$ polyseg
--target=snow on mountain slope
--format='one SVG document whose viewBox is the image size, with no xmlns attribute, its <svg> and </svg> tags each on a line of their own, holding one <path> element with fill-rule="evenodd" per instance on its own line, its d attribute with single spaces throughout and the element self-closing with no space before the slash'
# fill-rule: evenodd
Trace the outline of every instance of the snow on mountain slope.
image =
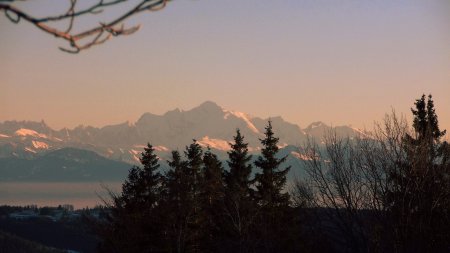
<svg viewBox="0 0 450 253">
<path fill-rule="evenodd" d="M 361 135 L 362 137 L 369 138 L 371 137 L 371 134 L 370 133 L 365 131 L 358 128 L 351 127 L 351 129 L 355 131 L 357 133 Z"/>
<path fill-rule="evenodd" d="M 27 151 L 35 154 L 38 153 L 34 150 L 28 147 L 25 147 L 25 151 Z"/>
<path fill-rule="evenodd" d="M 288 144 L 286 143 L 282 143 L 277 145 L 279 149 L 281 149 L 288 146 Z"/>
<path fill-rule="evenodd" d="M 32 143 L 33 147 L 37 149 L 48 149 L 49 147 L 49 145 L 47 143 L 39 141 L 34 141 L 33 139 Z"/>
<path fill-rule="evenodd" d="M 21 129 L 16 130 L 14 134 L 17 136 L 24 136 L 22 137 L 30 136 L 40 138 L 49 138 L 44 134 L 42 134 L 30 129 L 21 128 Z"/>
<path fill-rule="evenodd" d="M 261 133 L 253 124 L 250 120 L 251 117 L 245 113 L 223 109 L 223 111 L 225 114 L 223 118 L 226 119 L 228 119 L 230 115 L 233 115 L 238 118 L 242 119 L 253 132 L 257 134 L 261 134 Z"/>
<path fill-rule="evenodd" d="M 154 146 L 154 149 L 157 151 L 165 152 L 169 152 L 170 151 L 167 147 L 159 145 L 160 146 Z"/>
<path fill-rule="evenodd" d="M 358 136 L 366 138 L 370 138 L 370 135 L 366 132 L 356 128 L 354 128 L 350 126 L 329 126 L 322 122 L 312 122 L 308 127 L 304 129 L 307 134 L 317 140 L 323 140 L 324 136 L 329 134 L 332 133 L 336 133 L 336 135 L 340 138 L 345 138 L 349 137 L 351 139 L 355 138 L 354 137 Z"/>
<path fill-rule="evenodd" d="M 301 160 L 303 160 L 307 161 L 312 160 L 312 158 L 306 155 L 299 152 L 293 151 L 291 151 L 291 155 L 292 155 L 297 158 Z"/>
<path fill-rule="evenodd" d="M 230 150 L 230 146 L 228 141 L 223 140 L 219 139 L 209 138 L 208 136 L 204 136 L 202 139 L 197 141 L 199 145 L 203 146 L 204 147 L 208 147 L 219 150 L 226 151 Z"/>
<path fill-rule="evenodd" d="M 132 155 L 133 160 L 138 163 L 140 162 L 140 158 L 139 160 L 140 154 L 142 152 L 140 152 L 136 150 L 132 149 L 128 152 Z"/>
<path fill-rule="evenodd" d="M 323 127 L 327 127 L 323 122 L 317 121 L 319 122 L 314 122 L 310 124 L 308 128 L 313 129 Z"/>
<path fill-rule="evenodd" d="M 323 135 L 331 128 L 321 122 L 316 122 L 302 130 L 298 125 L 290 123 L 278 116 L 265 119 L 251 116 L 242 112 L 225 109 L 213 102 L 207 101 L 198 106 L 188 110 L 175 109 L 160 115 L 145 113 L 135 122 L 127 122 L 105 126 L 100 128 L 80 125 L 72 129 L 64 128 L 57 131 L 50 128 L 44 122 L 18 121 L 10 121 L 0 122 L 0 157 L 8 157 L 13 154 L 20 157 L 31 157 L 34 150 L 37 155 L 61 148 L 71 147 L 93 151 L 111 159 L 133 163 L 137 162 L 140 154 L 147 143 L 151 143 L 160 157 L 170 156 L 170 150 L 183 149 L 195 139 L 204 147 L 208 146 L 223 153 L 230 149 L 228 142 L 232 140 L 237 128 L 241 130 L 245 142 L 249 143 L 249 151 L 253 153 L 260 153 L 261 146 L 260 139 L 264 137 L 265 128 L 269 119 L 272 121 L 273 131 L 279 139 L 280 149 L 289 145 L 298 146 L 303 144 L 308 136 L 318 137 L 320 141 Z M 334 128 L 343 136 L 355 136 L 365 132 L 346 126 Z"/>
</svg>

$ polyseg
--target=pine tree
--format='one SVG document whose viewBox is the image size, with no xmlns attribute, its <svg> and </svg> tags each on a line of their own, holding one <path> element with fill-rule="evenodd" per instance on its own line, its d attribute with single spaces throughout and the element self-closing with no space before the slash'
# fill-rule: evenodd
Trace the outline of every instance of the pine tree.
<svg viewBox="0 0 450 253">
<path fill-rule="evenodd" d="M 201 198 L 200 194 L 201 192 L 202 174 L 203 158 L 202 160 L 203 152 L 201 147 L 196 140 L 193 140 L 193 143 L 186 147 L 185 154 L 186 159 L 187 163 L 188 174 L 188 178 L 190 201 L 190 214 L 188 218 L 189 240 L 186 251 L 191 252 L 198 252 L 200 249 L 200 242 L 202 235 L 201 227 L 203 222 L 201 212 Z"/>
<path fill-rule="evenodd" d="M 144 200 L 146 210 L 152 210 L 158 202 L 161 194 L 161 190 L 162 176 L 159 171 L 160 165 L 158 156 L 153 152 L 155 151 L 152 145 L 148 143 L 141 155 L 140 161 L 143 167 L 139 175 L 141 187 L 143 202 Z"/>
<path fill-rule="evenodd" d="M 133 166 L 129 171 L 129 173 L 126 180 L 125 181 L 122 185 L 122 194 L 120 200 L 122 202 L 121 206 L 122 205 L 129 207 L 133 205 L 137 205 L 137 200 L 142 199 L 141 192 L 139 189 L 139 181 L 140 177 L 139 172 L 142 170 L 137 166 Z"/>
<path fill-rule="evenodd" d="M 219 160 L 216 155 L 212 153 L 209 147 L 208 148 L 203 157 L 203 162 L 204 166 L 202 175 L 203 173 L 202 192 L 201 190 L 203 200 L 201 201 L 205 203 L 205 206 L 213 207 L 223 201 L 224 187 L 222 179 L 223 169 L 222 164 Z"/>
<path fill-rule="evenodd" d="M 203 217 L 202 230 L 202 251 L 207 252 L 217 252 L 219 249 L 219 245 L 221 233 L 221 223 L 224 195 L 224 187 L 222 178 L 223 170 L 222 164 L 218 159 L 216 155 L 212 153 L 208 146 L 208 150 L 204 153 L 203 160 L 204 165 L 203 168 L 203 179 L 201 187 L 201 212 Z"/>
<path fill-rule="evenodd" d="M 259 227 L 257 231 L 261 239 L 261 244 L 258 251 L 265 252 L 282 252 L 286 251 L 287 229 L 286 224 L 291 223 L 288 215 L 289 203 L 289 193 L 283 192 L 286 182 L 286 177 L 289 170 L 290 166 L 280 170 L 281 164 L 286 161 L 286 156 L 281 158 L 277 158 L 277 154 L 279 150 L 277 144 L 279 139 L 274 136 L 270 119 L 265 132 L 265 139 L 260 139 L 262 146 L 261 154 L 255 162 L 255 166 L 261 169 L 263 173 L 257 173 L 255 177 L 256 187 L 256 197 L 261 207 L 259 219 Z"/>
<path fill-rule="evenodd" d="M 186 147 L 185 154 L 186 159 L 187 159 L 188 166 L 190 173 L 191 178 L 192 176 L 191 188 L 192 192 L 195 196 L 193 197 L 197 197 L 199 189 L 198 190 L 199 182 L 200 180 L 201 182 L 201 172 L 203 163 L 203 159 L 202 158 L 203 152 L 201 147 L 197 142 L 196 140 L 193 140 L 193 143 Z"/>
<path fill-rule="evenodd" d="M 109 218 L 109 223 L 104 231 L 104 242 L 101 251 L 110 252 L 150 252 L 157 251 L 161 247 L 162 237 L 162 224 L 160 220 L 161 213 L 159 204 L 161 199 L 162 179 L 159 169 L 158 157 L 154 153 L 154 149 L 149 143 L 141 155 L 140 161 L 143 167 L 134 166 L 130 169 L 128 177 L 122 186 L 122 194 L 118 196 L 113 196 L 113 206 L 111 206 L 111 215 Z"/>
<path fill-rule="evenodd" d="M 225 179 L 227 186 L 227 191 L 232 194 L 234 198 L 249 199 L 252 192 L 251 185 L 252 183 L 250 179 L 251 174 L 252 170 L 252 166 L 250 162 L 252 156 L 248 154 L 248 143 L 244 143 L 244 138 L 241 134 L 239 128 L 236 131 L 236 136 L 234 136 L 234 143 L 229 143 L 231 149 L 228 153 L 229 160 L 227 161 L 230 171 L 225 173 Z"/>
<path fill-rule="evenodd" d="M 450 224 L 450 165 L 446 157 L 449 145 L 445 142 L 441 142 L 441 138 L 445 135 L 445 131 L 440 131 L 432 97 L 428 95 L 428 101 L 424 95 L 415 101 L 415 108 L 411 109 L 414 117 L 413 122 L 414 133 L 405 135 L 404 142 L 405 159 L 397 162 L 397 169 L 391 171 L 388 178 L 390 185 L 387 197 L 387 203 L 388 209 L 397 228 L 396 232 L 400 245 L 400 251 L 408 252 L 435 251 L 441 249 L 442 243 L 450 239 L 448 228 Z"/>
<path fill-rule="evenodd" d="M 279 138 L 274 137 L 271 121 L 269 119 L 265 134 L 265 138 L 260 140 L 263 146 L 261 154 L 255 162 L 255 166 L 261 169 L 263 173 L 257 173 L 255 179 L 256 181 L 257 195 L 261 205 L 266 206 L 270 208 L 284 206 L 289 206 L 289 195 L 287 192 L 283 193 L 286 182 L 286 176 L 290 169 L 290 165 L 282 170 L 278 167 L 286 160 L 286 156 L 278 159 L 276 156 L 279 150 L 277 145 Z"/>
<path fill-rule="evenodd" d="M 190 197 L 190 181 L 189 183 L 190 173 L 188 167 L 187 162 L 182 159 L 178 151 L 172 151 L 172 160 L 168 162 L 171 169 L 166 173 L 165 188 L 166 188 L 163 206 L 164 206 L 165 220 L 165 229 L 167 232 L 169 239 L 169 250 L 167 251 L 180 253 L 185 251 L 189 233 L 187 226 L 189 215 L 191 211 L 192 201 Z"/>
<path fill-rule="evenodd" d="M 416 100 L 415 105 L 416 109 L 412 108 L 411 109 L 414 117 L 413 124 L 414 129 L 417 135 L 417 139 L 420 140 L 425 138 L 432 139 L 437 142 L 439 141 L 441 137 L 445 135 L 446 130 L 440 131 L 438 124 L 438 118 L 435 111 L 434 106 L 434 102 L 432 99 L 431 93 L 428 97 L 427 102 L 424 93 L 421 98 Z"/>
<path fill-rule="evenodd" d="M 231 242 L 229 251 L 246 252 L 250 250 L 252 233 L 252 227 L 256 219 L 256 206 L 252 198 L 253 194 L 251 175 L 252 172 L 251 157 L 248 153 L 248 143 L 244 143 L 244 138 L 241 134 L 238 128 L 234 137 L 234 143 L 229 143 L 231 149 L 228 153 L 228 159 L 227 163 L 229 167 L 229 171 L 224 171 L 224 179 L 226 187 L 225 202 L 225 211 L 224 228 Z"/>
</svg>

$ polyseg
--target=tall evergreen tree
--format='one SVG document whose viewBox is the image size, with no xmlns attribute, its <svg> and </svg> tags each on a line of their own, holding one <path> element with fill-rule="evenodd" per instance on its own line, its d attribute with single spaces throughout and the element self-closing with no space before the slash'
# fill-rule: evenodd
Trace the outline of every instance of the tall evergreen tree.
<svg viewBox="0 0 450 253">
<path fill-rule="evenodd" d="M 111 252 L 154 252 L 160 250 L 162 239 L 162 224 L 160 221 L 160 210 L 159 205 L 161 198 L 161 187 L 162 179 L 161 175 L 158 171 L 159 167 L 158 159 L 152 146 L 148 144 L 141 156 L 140 160 L 143 167 L 134 166 L 130 170 L 127 178 L 122 187 L 122 194 L 118 196 L 114 196 L 111 215 L 109 218 L 109 224 L 106 224 L 108 228 L 104 230 L 104 242 L 100 251 Z"/>
<path fill-rule="evenodd" d="M 438 123 L 438 118 L 435 111 L 434 106 L 434 102 L 432 99 L 431 93 L 428 97 L 428 100 L 426 100 L 426 96 L 423 94 L 421 98 L 416 100 L 415 105 L 416 108 L 411 108 L 414 117 L 413 121 L 413 125 L 415 132 L 417 135 L 417 139 L 420 140 L 425 138 L 432 139 L 436 142 L 439 142 L 440 138 L 446 134 L 446 130 L 440 131 Z"/>
<path fill-rule="evenodd" d="M 396 168 L 391 171 L 388 178 L 390 185 L 387 195 L 387 206 L 396 227 L 395 233 L 399 242 L 399 251 L 406 252 L 425 252 L 442 250 L 443 244 L 450 239 L 448 228 L 450 224 L 450 164 L 446 158 L 448 152 L 448 143 L 440 141 L 446 130 L 440 131 L 432 97 L 428 95 L 428 101 L 424 95 L 415 101 L 415 108 L 411 109 L 414 117 L 413 122 L 414 133 L 405 135 L 404 142 L 405 159 L 397 162 Z"/>
<path fill-rule="evenodd" d="M 251 249 L 252 243 L 252 238 L 251 230 L 253 225 L 256 220 L 256 205 L 252 198 L 253 194 L 251 175 L 252 172 L 251 157 L 248 153 L 248 143 L 244 143 L 244 136 L 242 136 L 238 128 L 234 137 L 234 143 L 229 143 L 231 149 L 228 153 L 228 158 L 227 163 L 229 167 L 229 171 L 224 171 L 224 179 L 226 187 L 225 202 L 225 212 L 224 227 L 230 241 L 230 251 L 247 252 Z"/>
<path fill-rule="evenodd" d="M 283 192 L 285 187 L 287 174 L 290 169 L 290 166 L 280 170 L 281 164 L 286 161 L 286 156 L 281 158 L 277 158 L 277 154 L 279 150 L 277 144 L 279 139 L 274 136 L 270 119 L 265 132 L 265 139 L 260 139 L 262 146 L 261 154 L 255 162 L 255 166 L 261 169 L 263 173 L 257 173 L 255 177 L 256 187 L 256 196 L 261 208 L 259 224 L 260 226 L 257 231 L 262 239 L 259 247 L 259 251 L 264 252 L 286 252 L 289 245 L 284 242 L 288 239 L 286 235 L 287 231 L 286 223 L 290 223 L 288 214 L 289 204 L 289 192 Z"/>
<path fill-rule="evenodd" d="M 127 178 L 123 184 L 122 185 L 122 193 L 120 197 L 121 205 L 125 206 L 130 207 L 134 205 L 137 206 L 138 202 L 142 202 L 143 197 L 142 199 L 139 183 L 140 185 L 140 173 L 141 169 L 137 166 L 133 166 L 129 171 Z"/>
<path fill-rule="evenodd" d="M 261 154 L 255 162 L 255 166 L 261 169 L 263 173 L 257 173 L 255 179 L 256 181 L 257 195 L 261 205 L 270 207 L 289 206 L 289 195 L 287 192 L 283 192 L 286 182 L 286 176 L 290 169 L 290 166 L 280 170 L 280 165 L 285 162 L 287 157 L 277 158 L 277 154 L 279 150 L 278 145 L 279 138 L 274 137 L 271 121 L 269 119 L 265 134 L 265 138 L 260 140 L 263 147 L 261 151 Z"/>
<path fill-rule="evenodd" d="M 249 199 L 252 192 L 251 186 L 252 182 L 250 178 L 252 170 L 252 166 L 250 162 L 252 156 L 248 154 L 248 143 L 244 143 L 244 138 L 241 134 L 239 128 L 236 131 L 236 136 L 234 136 L 234 143 L 229 143 L 231 150 L 227 152 L 228 154 L 228 159 L 227 163 L 229 167 L 229 172 L 225 172 L 225 179 L 227 186 L 227 191 L 234 195 L 234 197 L 244 198 Z"/>
<path fill-rule="evenodd" d="M 204 153 L 203 160 L 204 165 L 203 168 L 203 180 L 201 186 L 201 212 L 203 217 L 202 230 L 202 251 L 207 252 L 215 252 L 219 251 L 222 232 L 221 220 L 222 216 L 224 193 L 224 187 L 222 178 L 223 170 L 222 164 L 218 159 L 216 155 L 212 153 L 208 146 L 208 150 Z"/>
<path fill-rule="evenodd" d="M 203 158 L 202 160 L 203 152 L 201 147 L 196 140 L 193 140 L 193 143 L 186 147 L 185 154 L 187 165 L 188 173 L 189 193 L 191 202 L 190 209 L 190 214 L 188 218 L 188 227 L 190 231 L 189 236 L 189 241 L 187 247 L 187 252 L 198 252 L 202 246 L 200 241 L 202 236 L 201 225 L 202 227 L 203 218 L 201 214 L 201 192 L 202 174 Z"/>
<path fill-rule="evenodd" d="M 190 184 L 189 180 L 190 176 L 190 172 L 188 168 L 187 162 L 182 159 L 178 151 L 172 151 L 172 160 L 168 162 L 170 169 L 166 174 L 165 187 L 166 188 L 163 206 L 164 206 L 165 217 L 164 222 L 166 224 L 165 229 L 167 232 L 169 239 L 169 244 L 168 251 L 180 253 L 186 251 L 186 246 L 189 236 L 188 221 L 191 210 L 192 202 L 190 195 Z"/>
<path fill-rule="evenodd" d="M 148 143 L 141 155 L 140 161 L 143 167 L 139 174 L 141 188 L 142 194 L 142 198 L 144 199 L 146 210 L 151 210 L 157 205 L 161 195 L 161 190 L 162 176 L 159 171 L 160 165 L 158 156 L 153 152 L 155 151 L 152 145 Z"/>
</svg>

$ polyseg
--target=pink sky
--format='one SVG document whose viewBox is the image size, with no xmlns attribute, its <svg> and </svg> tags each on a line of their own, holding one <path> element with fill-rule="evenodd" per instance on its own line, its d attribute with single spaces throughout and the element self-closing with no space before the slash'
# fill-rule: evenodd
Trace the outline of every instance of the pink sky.
<svg viewBox="0 0 450 253">
<path fill-rule="evenodd" d="M 56 48 L 65 42 L 44 34 L 27 23 L 12 24 L 4 17 L 0 17 L 0 120 L 44 120 L 53 128 L 70 127 L 80 124 L 97 126 L 135 120 L 144 112 L 163 113 L 176 107 L 187 110 L 207 100 L 211 100 L 228 109 L 243 111 L 261 117 L 280 115 L 287 120 L 305 127 L 311 122 L 319 120 L 335 125 L 350 124 L 354 126 L 371 128 L 373 121 L 379 120 L 393 108 L 411 118 L 409 109 L 422 93 L 433 94 L 441 126 L 450 130 L 450 34 L 450 3 L 446 0 L 346 1 L 304 0 L 269 1 L 261 0 L 238 1 L 200 0 L 196 1 L 173 1 L 161 12 L 145 14 L 130 20 L 128 24 L 142 23 L 143 28 L 135 35 L 115 39 L 103 45 L 75 55 L 64 54 Z M 34 0 L 28 8 L 39 13 L 62 7 L 48 4 L 40 5 Z"/>
</svg>

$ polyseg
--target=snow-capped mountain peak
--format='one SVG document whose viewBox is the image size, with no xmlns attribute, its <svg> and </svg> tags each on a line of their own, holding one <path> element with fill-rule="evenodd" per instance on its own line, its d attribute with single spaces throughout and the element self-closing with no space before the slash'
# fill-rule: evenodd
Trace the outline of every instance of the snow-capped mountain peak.
<svg viewBox="0 0 450 253">
<path fill-rule="evenodd" d="M 181 149 L 196 139 L 203 148 L 208 146 L 223 153 L 230 149 L 229 142 L 232 142 L 238 128 L 249 145 L 250 152 L 259 152 L 263 135 L 268 119 L 253 117 L 243 112 L 225 109 L 213 102 L 207 101 L 189 110 L 176 109 L 161 115 L 145 113 L 135 122 L 126 122 L 118 124 L 105 126 L 100 128 L 80 125 L 72 129 L 64 128 L 60 130 L 53 130 L 43 122 L 17 121 L 10 121 L 0 122 L 0 157 L 8 157 L 12 155 L 19 157 L 31 157 L 58 149 L 70 147 L 94 151 L 104 156 L 112 159 L 134 163 L 138 162 L 139 155 L 147 143 L 151 143 L 160 157 L 170 154 L 170 150 Z M 315 122 L 302 130 L 298 125 L 290 123 L 279 117 L 271 117 L 274 133 L 279 139 L 280 148 L 285 148 L 289 145 L 297 146 L 302 144 L 309 135 L 319 139 L 331 128 L 322 122 Z M 363 131 L 344 126 L 334 128 L 340 136 L 354 136 L 364 133 Z"/>
<path fill-rule="evenodd" d="M 237 118 L 244 120 L 250 130 L 257 134 L 261 134 L 260 132 L 251 121 L 252 116 L 251 118 L 248 114 L 241 112 L 234 111 L 223 109 L 224 116 L 223 117 L 225 120 L 229 118 L 230 115 L 232 115 L 236 117 Z"/>
<path fill-rule="evenodd" d="M 311 129 L 328 127 L 326 124 L 320 121 L 316 121 L 318 122 L 314 122 L 310 124 L 307 128 L 307 129 Z"/>
</svg>

